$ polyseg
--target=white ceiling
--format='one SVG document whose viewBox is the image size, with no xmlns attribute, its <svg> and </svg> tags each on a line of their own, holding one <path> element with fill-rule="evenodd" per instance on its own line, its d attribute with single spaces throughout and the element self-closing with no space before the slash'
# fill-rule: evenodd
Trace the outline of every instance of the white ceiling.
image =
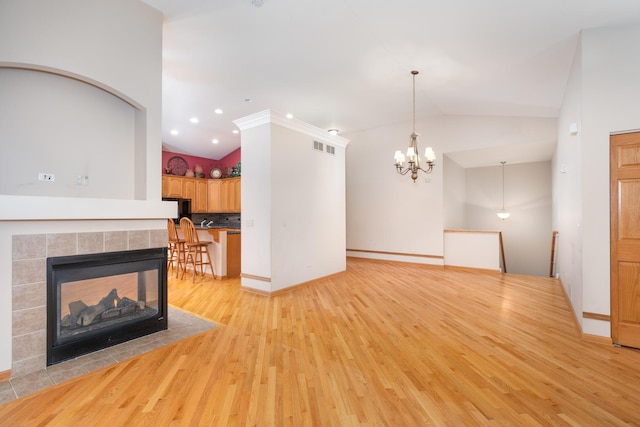
<svg viewBox="0 0 640 427">
<path fill-rule="evenodd" d="M 562 100 L 570 66 L 581 29 L 640 23 L 640 0 L 320 0 L 264 0 L 262 7 L 254 7 L 250 0 L 142 0 L 165 14 L 163 60 L 163 114 L 162 135 L 165 149 L 218 160 L 239 147 L 240 139 L 231 121 L 265 109 L 286 113 L 317 127 L 339 129 L 341 134 L 411 120 L 411 69 L 420 70 L 417 80 L 417 116 L 445 114 L 557 117 Z M 549 159 L 554 147 L 530 147 L 530 156 Z M 466 167 L 473 166 L 473 158 L 492 156 L 489 149 L 482 156 L 461 154 L 456 161 Z M 492 161 L 508 160 L 501 146 L 501 157 Z M 199 117 L 199 124 L 189 123 L 190 117 Z M 215 108 L 223 109 L 223 114 L 215 114 Z M 175 128 L 179 135 L 169 134 Z"/>
</svg>

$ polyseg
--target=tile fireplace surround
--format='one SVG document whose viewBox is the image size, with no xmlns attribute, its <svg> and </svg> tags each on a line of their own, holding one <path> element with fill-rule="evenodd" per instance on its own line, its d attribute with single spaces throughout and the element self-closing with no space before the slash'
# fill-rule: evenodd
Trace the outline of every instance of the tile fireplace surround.
<svg viewBox="0 0 640 427">
<path fill-rule="evenodd" d="M 109 252 L 165 247 L 167 240 L 167 230 L 132 230 L 122 231 L 20 235 L 13 235 L 12 240 L 12 364 L 11 374 L 12 378 L 25 375 L 46 368 L 46 261 L 47 257 Z"/>
</svg>

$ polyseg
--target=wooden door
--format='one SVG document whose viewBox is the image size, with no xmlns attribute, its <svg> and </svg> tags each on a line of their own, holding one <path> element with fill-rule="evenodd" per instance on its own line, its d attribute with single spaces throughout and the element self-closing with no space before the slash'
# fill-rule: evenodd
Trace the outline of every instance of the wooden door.
<svg viewBox="0 0 640 427">
<path fill-rule="evenodd" d="M 613 343 L 621 345 L 640 348 L 640 132 L 610 136 L 610 190 L 611 204 L 610 208 L 611 246 L 611 331 Z"/>
</svg>

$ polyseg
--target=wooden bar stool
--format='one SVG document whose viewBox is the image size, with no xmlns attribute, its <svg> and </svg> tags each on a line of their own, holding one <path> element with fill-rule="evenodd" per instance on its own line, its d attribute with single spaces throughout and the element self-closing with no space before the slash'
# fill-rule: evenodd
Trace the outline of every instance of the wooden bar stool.
<svg viewBox="0 0 640 427">
<path fill-rule="evenodd" d="M 205 273 L 204 270 L 204 265 L 209 265 L 214 279 L 215 279 L 215 274 L 208 247 L 213 242 L 209 241 L 200 241 L 194 225 L 192 221 L 188 218 L 184 217 L 180 219 L 180 227 L 183 233 L 185 241 L 185 255 L 183 267 L 183 273 L 181 278 L 183 278 L 187 268 L 190 264 L 194 269 L 193 282 L 195 282 L 195 278 L 198 273 L 198 266 L 200 266 L 200 272 L 204 278 Z M 204 258 L 206 255 L 206 261 Z"/>
<path fill-rule="evenodd" d="M 168 269 L 173 267 L 175 268 L 177 278 L 179 273 L 183 268 L 185 260 L 185 240 L 179 237 L 174 221 L 172 219 L 168 219 Z"/>
</svg>

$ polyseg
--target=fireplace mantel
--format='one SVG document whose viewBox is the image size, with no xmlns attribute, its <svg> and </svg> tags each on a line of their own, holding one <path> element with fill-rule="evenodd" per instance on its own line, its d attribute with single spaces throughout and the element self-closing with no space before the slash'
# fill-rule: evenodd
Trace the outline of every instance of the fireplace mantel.
<svg viewBox="0 0 640 427">
<path fill-rule="evenodd" d="M 46 197 L 28 196 L 0 195 L 0 221 L 62 220 L 111 219 L 163 219 L 175 217 L 177 212 L 175 202 L 156 201 L 84 198 Z"/>
</svg>

